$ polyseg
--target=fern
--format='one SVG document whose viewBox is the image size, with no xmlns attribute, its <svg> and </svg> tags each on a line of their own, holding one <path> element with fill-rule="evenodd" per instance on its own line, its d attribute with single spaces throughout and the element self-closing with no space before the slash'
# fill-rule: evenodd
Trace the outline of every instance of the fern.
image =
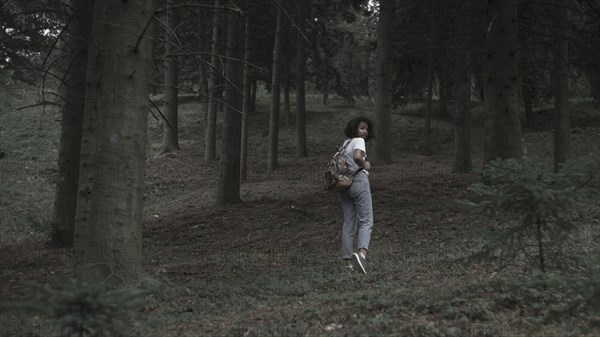
<svg viewBox="0 0 600 337">
<path fill-rule="evenodd" d="M 151 294 L 153 290 L 133 288 L 115 288 L 105 283 L 89 284 L 73 280 L 55 288 L 34 282 L 22 282 L 29 290 L 25 298 L 17 302 L 3 304 L 3 310 L 9 310 L 24 313 L 41 315 L 54 320 L 61 330 L 63 335 L 84 337 L 117 336 L 123 328 L 127 318 L 127 313 L 144 305 L 146 296 Z"/>
</svg>

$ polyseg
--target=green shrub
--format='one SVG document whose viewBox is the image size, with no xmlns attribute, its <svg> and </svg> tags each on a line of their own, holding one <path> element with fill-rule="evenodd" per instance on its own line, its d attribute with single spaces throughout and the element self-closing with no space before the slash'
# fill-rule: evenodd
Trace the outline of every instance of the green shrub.
<svg viewBox="0 0 600 337">
<path fill-rule="evenodd" d="M 574 234 L 586 224 L 586 214 L 591 200 L 597 200 L 600 195 L 600 164 L 597 158 L 587 157 L 565 164 L 559 172 L 552 172 L 544 168 L 540 163 L 527 159 L 517 160 L 513 159 L 492 161 L 484 169 L 482 182 L 474 184 L 469 188 L 474 194 L 473 200 L 458 200 L 463 204 L 496 220 L 500 220 L 503 224 L 489 233 L 484 247 L 475 255 L 501 257 L 502 259 L 515 260 L 521 257 L 536 257 L 541 271 L 546 272 L 549 258 L 554 259 L 557 263 L 578 260 L 578 255 L 566 254 L 564 249 L 568 243 L 573 242 Z"/>
</svg>

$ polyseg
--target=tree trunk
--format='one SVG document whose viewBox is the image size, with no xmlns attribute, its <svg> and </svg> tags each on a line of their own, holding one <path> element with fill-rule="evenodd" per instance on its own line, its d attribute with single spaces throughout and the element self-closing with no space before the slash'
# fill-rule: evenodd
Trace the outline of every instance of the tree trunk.
<svg viewBox="0 0 600 337">
<path fill-rule="evenodd" d="M 226 80 L 224 76 L 226 72 L 226 65 L 226 61 L 222 60 L 221 62 L 225 62 L 222 66 L 220 70 L 220 76 L 217 77 L 217 89 L 218 87 L 217 96 L 217 112 L 224 112 L 224 100 L 225 92 Z M 219 41 L 222 41 L 227 38 L 224 34 L 227 34 L 227 29 L 220 29 L 219 34 Z M 226 46 L 225 49 L 220 48 L 218 52 L 220 56 L 221 55 L 226 54 Z"/>
<path fill-rule="evenodd" d="M 296 143 L 297 155 L 299 158 L 303 158 L 307 157 L 306 128 L 306 92 L 305 88 L 306 66 L 306 44 L 303 36 L 301 32 L 305 31 L 307 15 L 311 4 L 309 0 L 304 3 L 298 3 L 297 8 L 299 15 L 298 23 L 299 29 L 296 34 L 297 45 L 296 66 Z"/>
<path fill-rule="evenodd" d="M 532 58 L 534 54 L 531 50 L 532 39 L 529 38 L 527 34 L 521 34 L 521 53 L 519 61 L 521 76 L 521 94 L 523 101 L 523 105 L 525 112 L 525 127 L 532 129 L 536 129 L 536 119 L 533 110 L 533 99 L 535 91 L 534 87 L 535 83 L 534 75 L 529 74 L 534 67 Z"/>
<path fill-rule="evenodd" d="M 200 104 L 200 111 L 202 120 L 202 124 L 204 127 L 205 132 L 207 128 L 206 126 L 208 122 L 208 103 L 209 99 L 208 76 L 208 70 L 207 65 L 203 62 L 198 63 L 198 101 Z M 199 48 L 203 50 L 205 53 L 209 53 L 212 47 L 210 43 L 212 36 L 209 37 L 205 32 L 205 27 L 202 23 L 198 22 L 198 35 L 200 38 L 198 42 Z"/>
<path fill-rule="evenodd" d="M 176 0 L 168 0 L 167 5 L 168 9 L 166 13 L 167 27 L 166 31 L 164 80 L 165 84 L 164 107 L 163 111 L 165 117 L 162 122 L 163 126 L 163 134 L 160 154 L 172 152 L 179 150 L 178 135 L 178 74 L 179 62 L 177 56 L 173 55 L 175 50 L 174 45 L 179 43 L 175 31 L 179 23 L 179 18 L 178 11 L 169 8 L 176 4 Z"/>
<path fill-rule="evenodd" d="M 64 43 L 63 47 L 66 51 L 66 57 L 63 64 L 64 80 L 61 84 L 60 96 L 64 98 L 64 105 L 62 110 L 61 133 L 58 157 L 58 180 L 56 185 L 51 238 L 52 243 L 58 246 L 72 247 L 73 242 L 79 173 L 80 154 L 85 97 L 85 86 L 87 66 L 88 48 L 91 32 L 91 28 L 89 24 L 92 20 L 94 2 L 86 0 L 69 0 L 69 6 L 75 11 L 70 23 L 70 29 L 63 32 Z"/>
<path fill-rule="evenodd" d="M 251 107 L 250 111 L 254 112 L 256 108 L 257 94 L 257 89 L 258 87 L 256 78 L 251 81 Z"/>
<path fill-rule="evenodd" d="M 468 7 L 473 5 L 469 2 L 458 2 L 457 7 L 456 24 L 455 29 L 456 33 L 454 55 L 456 78 L 454 87 L 455 91 L 454 120 L 454 158 L 453 173 L 469 173 L 472 169 L 471 148 L 471 72 L 469 67 L 471 59 L 469 31 L 469 22 L 475 18 L 469 17 L 473 11 Z"/>
<path fill-rule="evenodd" d="M 475 46 L 471 50 L 470 60 L 471 64 L 469 65 L 474 82 L 475 90 L 478 101 L 485 101 L 485 86 L 486 81 L 485 66 L 486 53 L 480 50 L 486 45 L 486 36 L 484 32 L 487 31 L 490 18 L 486 2 L 472 2 L 468 4 L 472 9 L 473 13 L 471 23 L 471 30 L 473 33 L 470 38 L 472 46 Z M 483 15 L 480 13 L 487 13 L 487 15 Z"/>
<path fill-rule="evenodd" d="M 470 57 L 470 53 L 463 50 L 460 53 L 462 58 L 457 58 L 457 80 L 455 84 L 455 96 L 454 127 L 454 160 L 453 173 L 469 173 L 472 169 L 471 146 L 471 122 L 470 101 L 471 79 L 468 64 Z"/>
<path fill-rule="evenodd" d="M 448 81 L 447 58 L 443 59 L 447 62 L 440 62 L 440 69 L 438 73 L 439 109 L 439 117 L 444 119 L 448 117 Z"/>
<path fill-rule="evenodd" d="M 218 100 L 220 100 L 220 91 L 218 78 L 221 70 L 219 57 L 218 56 L 218 44 L 220 25 L 219 10 L 215 9 L 213 13 L 212 49 L 211 66 L 208 77 L 209 85 L 209 103 L 207 121 L 205 128 L 205 161 L 212 161 L 216 159 L 216 135 Z M 214 0 L 215 7 L 219 7 L 220 3 L 220 0 Z"/>
<path fill-rule="evenodd" d="M 540 269 L 542 273 L 546 273 L 546 268 L 545 257 L 544 246 L 543 235 L 542 222 L 540 214 L 538 213 L 536 217 L 536 238 L 538 242 L 538 249 L 539 259 Z"/>
<path fill-rule="evenodd" d="M 152 40 L 147 36 L 154 13 L 154 0 L 132 0 L 125 2 L 118 0 L 103 0 L 95 3 L 88 63 L 86 99 L 81 154 L 81 160 L 73 258 L 75 275 L 81 279 L 91 281 L 110 281 L 122 283 L 133 283 L 142 273 L 142 242 L 144 167 L 148 109 L 149 85 L 152 69 Z"/>
<path fill-rule="evenodd" d="M 199 83 L 198 81 L 199 89 L 199 100 L 201 107 L 202 118 L 205 129 L 207 124 L 208 118 L 208 109 L 209 103 L 208 94 L 208 72 L 205 65 L 199 65 L 198 71 L 199 73 Z"/>
<path fill-rule="evenodd" d="M 528 85 L 526 84 L 521 86 L 521 92 L 523 99 L 526 121 L 526 126 L 531 129 L 536 129 L 536 120 L 535 115 L 533 109 L 533 89 Z"/>
<path fill-rule="evenodd" d="M 291 118 L 290 97 L 290 73 L 289 75 L 290 70 L 289 67 L 285 66 L 286 68 L 284 71 L 283 92 L 283 96 L 284 102 L 283 106 L 284 110 L 285 122 L 285 126 L 287 127 L 291 127 L 291 122 L 292 116 Z"/>
<path fill-rule="evenodd" d="M 553 117 L 554 131 L 554 170 L 558 171 L 561 167 L 568 159 L 570 155 L 570 122 L 568 104 L 569 97 L 568 84 L 568 41 L 564 34 L 559 27 L 564 26 L 564 20 L 560 14 L 567 10 L 564 6 L 564 2 L 560 0 L 554 0 L 557 15 L 555 19 L 555 39 L 556 37 L 554 56 L 554 113 Z"/>
<path fill-rule="evenodd" d="M 200 103 L 201 107 L 202 120 L 204 128 L 204 131 L 206 131 L 206 127 L 208 120 L 209 98 L 208 77 L 208 70 L 206 64 L 202 62 L 198 66 L 198 86 L 199 90 L 198 101 Z M 204 52 L 208 53 L 211 49 L 210 42 L 211 39 L 207 37 L 203 30 L 205 29 L 204 24 L 198 23 L 198 36 L 201 38 L 198 42 L 199 46 Z"/>
<path fill-rule="evenodd" d="M 226 79 L 227 77 L 225 96 L 223 127 L 223 143 L 221 149 L 220 169 L 217 198 L 217 206 L 240 203 L 240 162 L 241 132 L 243 101 L 243 93 L 241 90 L 243 86 L 243 63 L 239 61 L 243 58 L 244 42 L 244 30 L 245 24 L 242 16 L 235 17 L 230 13 L 228 28 Z"/>
<path fill-rule="evenodd" d="M 279 64 L 279 66 L 281 69 L 282 78 L 283 100 L 283 108 L 284 124 L 286 128 L 291 127 L 292 122 L 291 118 L 290 99 L 290 88 L 291 72 L 290 61 L 291 57 L 290 53 L 291 51 L 287 44 L 283 42 L 282 48 L 282 52 Z M 291 36 L 290 25 L 286 24 L 286 20 L 284 20 L 282 27 L 282 41 L 289 41 Z"/>
<path fill-rule="evenodd" d="M 273 173 L 276 169 L 278 165 L 278 141 L 279 125 L 280 103 L 280 91 L 281 87 L 280 78 L 281 74 L 280 63 L 279 61 L 281 56 L 283 42 L 282 39 L 282 34 L 283 16 L 282 9 L 279 7 L 277 11 L 277 15 L 276 32 L 273 56 L 272 83 L 272 95 L 269 128 L 268 170 L 269 173 Z"/>
<path fill-rule="evenodd" d="M 429 29 L 427 57 L 427 75 L 426 92 L 427 90 L 426 112 L 424 122 L 424 141 L 423 154 L 427 156 L 432 156 L 431 139 L 431 125 L 432 111 L 433 89 L 433 50 L 434 44 L 433 35 L 435 31 L 435 14 L 436 0 L 432 1 L 431 15 L 429 25 Z"/>
<path fill-rule="evenodd" d="M 522 154 L 520 117 L 517 102 L 519 83 L 518 79 L 517 30 L 517 0 L 491 0 L 490 4 L 496 12 L 489 27 L 487 39 L 487 51 L 488 55 L 486 68 L 487 80 L 485 90 L 485 99 L 486 111 L 488 115 L 485 119 L 486 138 L 484 146 L 484 159 L 486 163 L 497 158 L 505 159 L 510 158 L 520 158 Z"/>
<path fill-rule="evenodd" d="M 391 163 L 391 148 L 392 143 L 391 126 L 392 81 L 393 67 L 392 41 L 394 28 L 395 0 L 381 0 L 378 28 L 378 51 L 376 68 L 377 86 L 375 101 L 376 101 L 376 126 L 378 130 L 375 149 L 375 157 L 378 162 L 384 164 Z"/>
<path fill-rule="evenodd" d="M 244 35 L 244 55 L 243 78 L 243 112 L 242 119 L 240 165 L 240 183 L 245 183 L 247 180 L 247 164 L 248 142 L 248 118 L 251 111 L 251 83 L 249 74 L 250 54 L 249 41 L 250 43 L 250 13 L 246 17 Z"/>
</svg>

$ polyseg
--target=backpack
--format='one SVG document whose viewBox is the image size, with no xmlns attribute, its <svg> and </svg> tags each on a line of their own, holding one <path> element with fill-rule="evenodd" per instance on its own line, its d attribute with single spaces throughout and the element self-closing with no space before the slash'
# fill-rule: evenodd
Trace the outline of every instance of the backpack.
<svg viewBox="0 0 600 337">
<path fill-rule="evenodd" d="M 347 188 L 352 184 L 353 178 L 353 174 L 349 172 L 347 163 L 344 154 L 346 148 L 350 142 L 350 140 L 344 142 L 333 156 L 331 160 L 329 161 L 323 174 L 324 188 L 332 192 L 339 192 Z"/>
</svg>

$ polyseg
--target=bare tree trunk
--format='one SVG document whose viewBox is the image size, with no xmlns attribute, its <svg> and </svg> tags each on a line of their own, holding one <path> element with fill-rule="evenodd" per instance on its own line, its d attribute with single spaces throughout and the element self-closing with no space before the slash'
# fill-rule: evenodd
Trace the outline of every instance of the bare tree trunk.
<svg viewBox="0 0 600 337">
<path fill-rule="evenodd" d="M 220 74 L 221 74 L 217 79 L 217 89 L 218 87 L 217 96 L 217 112 L 224 112 L 224 101 L 226 82 L 225 74 L 226 72 L 226 65 L 227 65 L 226 61 L 221 61 L 221 65 Z M 219 29 L 219 42 L 227 38 L 222 35 L 226 35 L 226 29 Z M 221 55 L 226 53 L 226 49 L 219 49 L 220 56 Z"/>
<path fill-rule="evenodd" d="M 533 96 L 535 92 L 534 86 L 535 80 L 533 76 L 528 74 L 533 68 L 532 59 L 533 54 L 531 51 L 532 46 L 529 46 L 532 42 L 527 34 L 522 34 L 521 41 L 521 54 L 519 62 L 520 68 L 520 72 L 522 73 L 521 80 L 521 95 L 523 100 L 523 104 L 525 112 L 525 119 L 526 127 L 532 129 L 536 129 L 536 122 L 535 115 L 533 111 Z"/>
<path fill-rule="evenodd" d="M 86 0 L 70 0 L 69 5 L 74 11 L 69 28 L 63 32 L 64 43 L 63 48 L 67 51 L 63 69 L 64 74 L 60 94 L 64 99 L 61 122 L 61 133 L 58 157 L 58 179 L 55 194 L 51 239 L 52 243 L 58 246 L 72 247 L 73 242 L 79 173 L 80 153 L 84 110 L 85 86 L 87 68 L 88 48 L 91 32 L 91 28 L 89 24 L 92 20 L 94 2 Z"/>
<path fill-rule="evenodd" d="M 376 68 L 377 83 L 376 98 L 376 126 L 378 130 L 375 149 L 375 157 L 378 162 L 384 164 L 391 163 L 391 144 L 392 140 L 391 133 L 392 74 L 392 41 L 394 26 L 395 4 L 395 0 L 381 0 L 378 29 L 378 54 Z"/>
<path fill-rule="evenodd" d="M 434 44 L 433 35 L 435 31 L 435 16 L 436 0 L 432 0 L 432 4 L 429 30 L 428 43 L 429 47 L 427 53 L 427 78 L 426 89 L 427 93 L 426 102 L 426 111 L 424 127 L 424 141 L 423 154 L 427 156 L 432 156 L 431 139 L 431 125 L 432 111 L 433 89 L 433 50 Z"/>
<path fill-rule="evenodd" d="M 306 66 L 306 44 L 302 32 L 306 26 L 306 20 L 311 4 L 310 0 L 308 0 L 304 3 L 298 2 L 297 7 L 299 18 L 298 20 L 299 30 L 296 34 L 297 48 L 296 63 L 297 61 L 296 70 L 297 68 L 296 77 L 296 141 L 297 155 L 299 158 L 303 158 L 307 157 L 306 128 L 306 92 L 305 88 Z"/>
<path fill-rule="evenodd" d="M 323 95 L 322 102 L 323 105 L 327 105 L 328 104 L 329 92 L 329 83 L 327 79 L 325 79 L 324 82 L 322 91 Z"/>
<path fill-rule="evenodd" d="M 553 118 L 554 128 L 554 170 L 558 171 L 561 167 L 568 159 L 570 155 L 570 123 L 568 103 L 569 98 L 568 83 L 568 41 L 564 34 L 566 33 L 561 31 L 559 27 L 564 26 L 565 19 L 558 15 L 568 9 L 565 7 L 565 2 L 561 0 L 554 0 L 557 15 L 555 19 L 555 34 L 556 38 L 554 56 L 554 114 Z"/>
<path fill-rule="evenodd" d="M 281 8 L 278 8 L 277 13 L 276 34 L 273 55 L 272 84 L 272 95 L 269 128 L 268 170 L 269 173 L 273 173 L 276 169 L 278 165 L 278 143 L 279 125 L 280 103 L 280 95 L 281 85 L 280 80 L 281 72 L 279 59 L 280 60 L 283 45 L 282 36 L 283 14 Z"/>
<path fill-rule="evenodd" d="M 290 99 L 290 73 L 289 75 L 290 70 L 288 66 L 286 65 L 286 69 L 284 70 L 283 93 L 284 104 L 283 104 L 285 120 L 285 126 L 287 127 L 291 127 L 291 122 L 292 116 L 291 118 Z"/>
<path fill-rule="evenodd" d="M 204 126 L 206 121 L 208 112 L 208 71 L 206 66 L 202 61 L 198 65 L 198 94 L 197 101 L 201 103 L 202 109 L 202 119 Z M 205 32 L 205 28 L 203 24 L 197 21 L 197 32 L 199 39 L 197 43 L 199 48 L 204 52 L 207 53 L 210 51 L 210 38 L 207 38 Z"/>
<path fill-rule="evenodd" d="M 235 17 L 230 13 L 228 28 L 226 79 L 227 77 L 225 96 L 223 128 L 223 143 L 221 149 L 220 169 L 217 198 L 217 205 L 221 206 L 229 204 L 233 204 L 241 202 L 240 195 L 240 159 L 241 135 L 243 100 L 243 64 L 239 60 L 243 58 L 244 40 L 244 17 L 240 16 Z"/>
<path fill-rule="evenodd" d="M 454 87 L 455 91 L 454 127 L 454 158 L 453 173 L 467 173 L 472 170 L 471 147 L 471 74 L 470 66 L 471 58 L 469 30 L 469 22 L 473 21 L 471 3 L 469 2 L 458 2 L 457 7 L 455 33 L 456 31 L 455 40 L 454 59 L 455 63 L 456 79 Z"/>
<path fill-rule="evenodd" d="M 486 111 L 488 115 L 485 119 L 486 138 L 484 146 L 484 161 L 488 162 L 497 158 L 505 159 L 510 158 L 520 158 L 522 153 L 520 115 L 517 107 L 519 82 L 518 77 L 518 62 L 517 24 L 518 20 L 517 7 L 517 0 L 491 0 L 490 3 L 495 11 L 487 36 L 487 52 L 489 56 L 487 60 L 487 81 L 485 89 L 485 97 Z"/>
<path fill-rule="evenodd" d="M 242 120 L 240 166 L 240 183 L 245 183 L 247 180 L 247 165 L 248 143 L 248 119 L 251 108 L 251 84 L 249 74 L 250 52 L 249 46 L 250 36 L 250 20 L 251 16 L 247 15 L 245 23 L 244 40 L 244 50 L 243 83 L 243 111 Z"/>
<path fill-rule="evenodd" d="M 152 40 L 147 37 L 154 12 L 154 0 L 103 0 L 95 3 L 88 62 L 86 100 L 81 153 L 81 160 L 73 258 L 75 275 L 80 279 L 92 281 L 109 281 L 121 283 L 133 283 L 142 273 L 142 241 L 144 168 L 150 74 L 152 70 Z"/>
<path fill-rule="evenodd" d="M 200 110 L 202 122 L 205 132 L 208 119 L 209 98 L 208 77 L 208 72 L 206 64 L 200 63 L 198 66 L 198 96 L 197 100 L 200 104 Z M 197 28 L 198 35 L 200 38 L 198 42 L 199 48 L 201 48 L 204 52 L 208 53 L 210 50 L 210 41 L 211 39 L 206 36 L 205 31 L 205 26 L 201 23 L 197 23 L 198 27 Z"/>
<path fill-rule="evenodd" d="M 286 128 L 291 127 L 292 122 L 290 104 L 290 91 L 291 69 L 290 65 L 291 55 L 290 56 L 291 51 L 287 44 L 283 42 L 282 48 L 282 52 L 279 65 L 281 69 L 282 78 L 283 100 L 283 108 L 284 124 Z M 290 25 L 284 20 L 282 28 L 282 41 L 289 41 L 291 37 Z"/>
<path fill-rule="evenodd" d="M 207 121 L 205 128 L 205 161 L 212 161 L 216 159 L 216 134 L 217 118 L 218 102 L 221 98 L 218 79 L 221 69 L 219 57 L 217 56 L 218 52 L 218 44 L 220 25 L 219 10 L 215 9 L 213 13 L 212 49 L 211 63 L 211 67 L 208 78 L 209 84 L 209 103 Z M 216 8 L 220 5 L 220 0 L 213 0 Z"/>
<path fill-rule="evenodd" d="M 489 6 L 486 2 L 473 2 L 468 4 L 473 8 L 473 13 L 471 24 L 471 31 L 476 33 L 471 35 L 472 46 L 476 46 L 471 51 L 470 60 L 471 64 L 470 65 L 471 73 L 474 80 L 475 91 L 477 96 L 477 101 L 485 101 L 486 74 L 485 65 L 487 54 L 484 52 L 480 51 L 483 46 L 486 46 L 486 35 L 482 33 L 487 31 L 490 19 L 489 15 L 481 15 L 481 13 L 487 13 L 491 12 L 485 8 Z"/>
<path fill-rule="evenodd" d="M 448 116 L 448 71 L 447 66 L 448 62 L 443 62 L 443 60 L 440 64 L 440 69 L 438 73 L 439 93 L 439 118 L 447 118 Z M 448 61 L 447 58 L 444 58 L 444 61 Z"/>
<path fill-rule="evenodd" d="M 521 86 L 521 92 L 523 99 L 526 121 L 526 127 L 533 129 L 537 128 L 536 122 L 536 118 L 533 109 L 533 93 L 534 91 L 529 85 L 525 84 Z"/>
<path fill-rule="evenodd" d="M 175 30 L 179 22 L 179 18 L 178 11 L 171 9 L 177 0 L 168 0 L 167 5 L 168 9 L 166 14 L 167 20 L 165 51 L 165 59 L 164 80 L 165 84 L 164 107 L 163 133 L 161 149 L 160 154 L 168 153 L 176 151 L 180 149 L 178 141 L 178 79 L 179 63 L 176 53 L 174 45 L 178 43 Z"/>
<path fill-rule="evenodd" d="M 254 112 L 256 108 L 257 94 L 257 87 L 258 87 L 256 78 L 255 80 L 254 78 L 252 81 L 251 79 L 251 107 L 250 111 Z"/>
<path fill-rule="evenodd" d="M 470 53 L 462 51 L 462 59 L 457 60 L 457 80 L 455 86 L 456 93 L 455 96 L 456 101 L 454 115 L 454 160 L 453 173 L 469 173 L 472 169 L 471 146 L 471 124 L 470 99 L 471 79 L 468 64 L 470 57 Z"/>
<path fill-rule="evenodd" d="M 199 75 L 198 83 L 199 87 L 199 99 L 201 106 L 201 110 L 203 123 L 205 128 L 208 120 L 208 105 L 209 107 L 208 100 L 209 102 L 208 95 L 208 71 L 204 65 L 200 65 L 198 69 Z"/>
</svg>

